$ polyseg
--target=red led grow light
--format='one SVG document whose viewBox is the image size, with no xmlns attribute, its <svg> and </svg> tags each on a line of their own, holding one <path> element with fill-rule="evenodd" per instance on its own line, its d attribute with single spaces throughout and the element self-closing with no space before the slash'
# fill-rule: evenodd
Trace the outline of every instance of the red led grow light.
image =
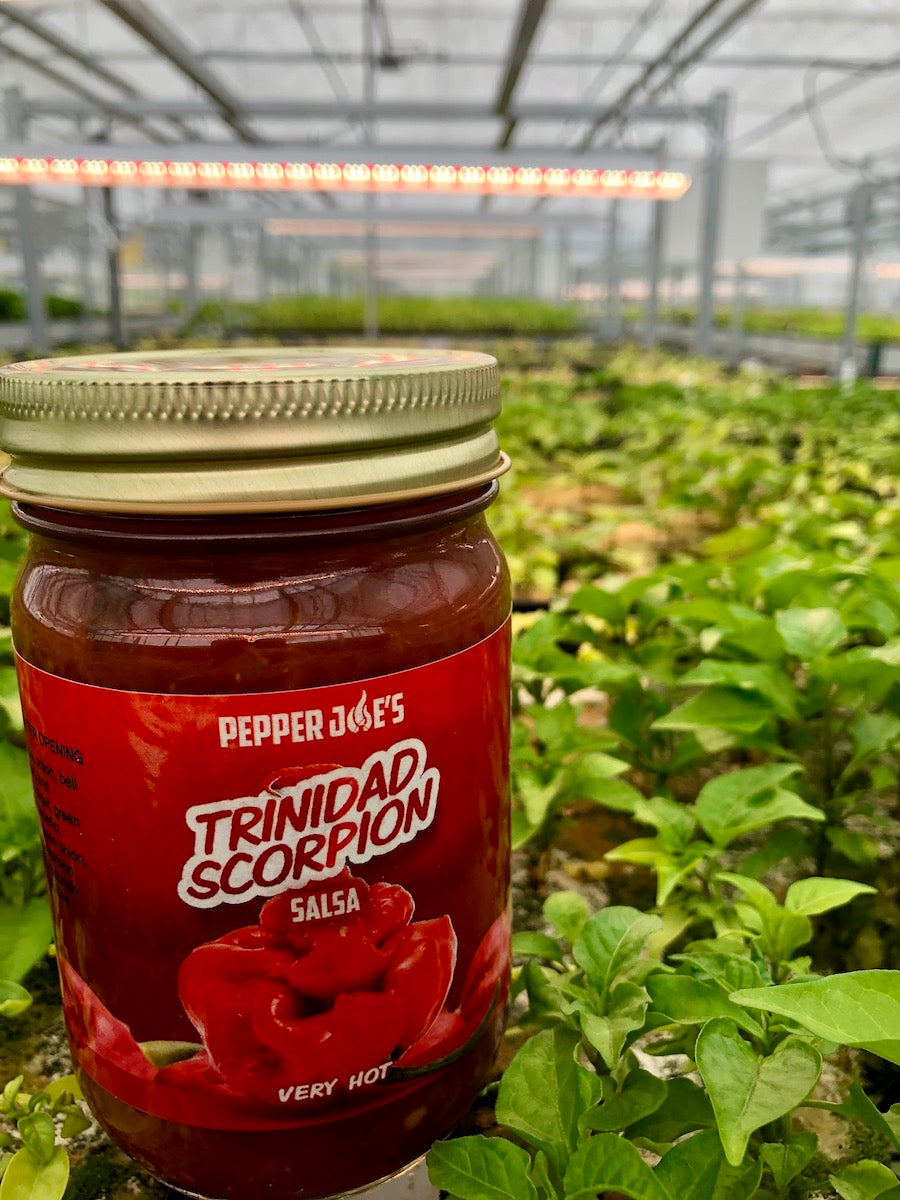
<svg viewBox="0 0 900 1200">
<path fill-rule="evenodd" d="M 69 184 L 110 187 L 160 187 L 197 189 L 433 193 L 448 194 L 562 196 L 613 196 L 626 198 L 679 199 L 691 185 L 690 176 L 675 171 L 424 164 L 383 164 L 259 161 L 198 161 L 44 157 L 0 157 L 0 184 L 26 185 Z"/>
</svg>

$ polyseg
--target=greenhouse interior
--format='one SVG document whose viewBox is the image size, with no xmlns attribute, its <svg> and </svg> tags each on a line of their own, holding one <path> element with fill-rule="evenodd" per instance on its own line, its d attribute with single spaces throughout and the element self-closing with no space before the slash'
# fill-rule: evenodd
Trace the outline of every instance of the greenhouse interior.
<svg viewBox="0 0 900 1200">
<path fill-rule="evenodd" d="M 891 0 L 51 0 L 0 0 L 0 1058 L 0 1200 L 338 1200 L 899 1200 L 900 1164 L 900 8 Z"/>
</svg>

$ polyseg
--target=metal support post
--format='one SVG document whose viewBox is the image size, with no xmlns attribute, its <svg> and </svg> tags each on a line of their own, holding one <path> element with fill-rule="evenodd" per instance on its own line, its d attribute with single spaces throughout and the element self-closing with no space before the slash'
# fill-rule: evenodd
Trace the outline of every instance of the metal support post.
<svg viewBox="0 0 900 1200">
<path fill-rule="evenodd" d="M 13 189 L 15 210 L 23 264 L 23 274 L 30 331 L 31 349 L 37 353 L 45 353 L 49 346 L 43 283 L 41 274 L 40 251 L 31 188 L 17 185 Z M 8 88 L 4 93 L 7 135 L 11 141 L 24 141 L 27 135 L 27 121 L 21 93 L 18 88 Z"/>
<path fill-rule="evenodd" d="M 735 267 L 732 300 L 731 325 L 731 337 L 730 358 L 734 365 L 739 364 L 743 356 L 744 314 L 746 303 L 746 285 L 747 277 L 744 262 L 736 262 Z"/>
<path fill-rule="evenodd" d="M 857 377 L 856 348 L 857 325 L 868 241 L 867 228 L 871 210 L 872 193 L 870 184 L 860 183 L 853 193 L 850 204 L 850 219 L 853 235 L 851 264 L 846 298 L 844 322 L 840 345 L 838 365 L 838 376 L 842 383 L 852 384 Z"/>
<path fill-rule="evenodd" d="M 700 276 L 697 314 L 696 349 L 698 355 L 707 356 L 711 353 L 715 301 L 714 288 L 721 215 L 724 168 L 726 163 L 726 140 L 730 101 L 728 93 L 718 92 L 711 101 L 708 129 L 709 143 L 705 166 L 705 191 L 702 211 Z"/>
<path fill-rule="evenodd" d="M 195 316 L 199 306 L 199 287 L 198 278 L 202 231 L 200 227 L 192 224 L 188 226 L 186 238 L 185 273 L 184 303 L 185 317 L 189 319 Z"/>
<path fill-rule="evenodd" d="M 82 191 L 83 209 L 83 220 L 79 251 L 80 300 L 82 307 L 82 314 L 81 318 L 82 332 L 85 342 L 90 340 L 89 334 L 95 306 L 92 267 L 92 245 L 93 239 L 92 216 L 92 194 L 94 189 L 84 187 Z"/>
<path fill-rule="evenodd" d="M 109 303 L 109 337 L 116 349 L 124 349 L 126 345 L 119 261 L 120 239 L 116 219 L 114 193 L 112 188 L 104 187 L 101 191 L 105 229 Z"/>
<path fill-rule="evenodd" d="M 374 191 L 368 191 L 365 197 L 365 203 L 364 334 L 367 340 L 378 340 L 378 275 L 377 198 Z M 378 14 L 376 0 L 367 0 L 363 13 L 364 85 L 364 102 L 366 113 L 365 129 L 370 141 L 374 141 L 375 75 L 375 41 Z"/>
<path fill-rule="evenodd" d="M 650 348 L 657 346 L 659 334 L 659 299 L 665 231 L 666 203 L 658 200 L 653 202 L 651 220 L 646 303 L 643 337 L 644 345 Z M 660 149 L 656 165 L 658 170 L 664 170 L 666 165 L 666 149 L 663 144 Z"/>
<path fill-rule="evenodd" d="M 267 270 L 267 235 L 264 227 L 260 227 L 258 234 L 256 261 L 256 285 L 257 301 L 262 302 L 267 298 L 268 289 Z"/>
<path fill-rule="evenodd" d="M 607 240 L 606 273 L 606 295 L 604 333 L 607 340 L 614 341 L 621 337 L 622 326 L 621 289 L 619 243 L 620 209 L 620 199 L 614 198 L 610 203 Z"/>
<path fill-rule="evenodd" d="M 566 301 L 570 280 L 570 233 L 568 225 L 562 225 L 559 230 L 558 241 L 558 289 L 560 301 Z"/>
<path fill-rule="evenodd" d="M 528 243 L 527 264 L 527 296 L 532 299 L 537 298 L 538 288 L 539 234 L 535 234 Z"/>
</svg>

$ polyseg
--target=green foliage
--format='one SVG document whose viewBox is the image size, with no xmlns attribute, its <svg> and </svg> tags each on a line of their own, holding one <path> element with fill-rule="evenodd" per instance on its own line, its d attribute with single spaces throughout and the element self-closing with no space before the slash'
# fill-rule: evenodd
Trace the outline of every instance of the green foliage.
<svg viewBox="0 0 900 1200">
<path fill-rule="evenodd" d="M 74 1138 L 92 1124 L 81 1105 L 81 1092 L 75 1076 L 68 1076 L 54 1081 L 47 1089 L 32 1095 L 22 1092 L 23 1076 L 18 1076 L 6 1085 L 0 1097 L 0 1113 L 8 1129 L 0 1134 L 0 1200 L 62 1200 L 69 1178 L 69 1157 L 59 1139 Z"/>
<path fill-rule="evenodd" d="M 894 1110 L 882 1113 L 856 1083 L 841 1105 L 810 1099 L 819 1081 L 824 1054 L 841 1044 L 862 1045 L 894 1062 L 900 1019 L 900 971 L 863 972 L 816 978 L 796 955 L 813 933 L 809 916 L 857 900 L 861 892 L 852 882 L 810 879 L 794 886 L 782 904 L 759 881 L 724 872 L 719 920 L 729 933 L 688 943 L 681 953 L 663 953 L 653 941 L 663 921 L 616 905 L 586 916 L 583 900 L 570 892 L 549 896 L 543 913 L 557 936 L 515 942 L 521 964 L 515 976 L 519 1023 L 534 1035 L 522 1045 L 501 1079 L 496 1102 L 497 1120 L 519 1143 L 513 1147 L 502 1138 L 467 1137 L 436 1146 L 428 1156 L 431 1180 L 458 1200 L 502 1200 L 519 1194 L 537 1200 L 595 1200 L 598 1194 L 613 1193 L 637 1200 L 787 1200 L 810 1195 L 810 1171 L 818 1149 L 816 1134 L 796 1127 L 793 1116 L 804 1106 L 827 1108 L 868 1126 L 892 1145 L 900 1145 L 900 1118 Z M 832 1176 L 838 1195 L 856 1200 L 893 1195 L 900 1183 L 888 1167 L 862 1163 Z"/>
<path fill-rule="evenodd" d="M 46 955 L 53 934 L 45 883 L 38 822 L 32 790 L 29 760 L 25 747 L 22 715 L 17 692 L 8 624 L 0 628 L 0 1016 L 15 1016 L 29 1005 L 29 993 L 20 986 L 30 970 Z M 11 519 L 8 502 L 0 502 L 0 621 L 8 622 L 10 592 L 24 544 L 24 535 Z"/>
<path fill-rule="evenodd" d="M 383 335 L 448 336 L 496 335 L 505 336 L 556 336 L 576 332 L 582 323 L 577 308 L 523 299 L 404 297 L 385 296 L 379 300 L 379 326 Z M 230 333 L 240 332 L 254 335 L 301 336 L 330 335 L 359 333 L 364 324 L 363 297 L 342 297 L 299 295 L 276 297 L 257 304 L 207 300 L 201 305 L 191 322 L 191 328 L 218 327 Z"/>
<path fill-rule="evenodd" d="M 17 322 L 27 320 L 27 307 L 24 298 L 17 292 L 6 289 L 0 289 L 0 322 Z M 78 300 L 49 293 L 45 298 L 46 315 L 52 319 L 75 318 L 81 316 L 85 306 Z"/>
</svg>

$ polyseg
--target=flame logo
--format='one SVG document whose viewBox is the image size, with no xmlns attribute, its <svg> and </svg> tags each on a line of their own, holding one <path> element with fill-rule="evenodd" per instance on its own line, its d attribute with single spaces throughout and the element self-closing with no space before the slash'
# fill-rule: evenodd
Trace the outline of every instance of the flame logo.
<svg viewBox="0 0 900 1200">
<path fill-rule="evenodd" d="M 373 725 L 373 720 L 370 712 L 366 704 L 367 694 L 364 690 L 355 706 L 347 712 L 346 722 L 348 730 L 352 733 L 370 730 Z"/>
</svg>

